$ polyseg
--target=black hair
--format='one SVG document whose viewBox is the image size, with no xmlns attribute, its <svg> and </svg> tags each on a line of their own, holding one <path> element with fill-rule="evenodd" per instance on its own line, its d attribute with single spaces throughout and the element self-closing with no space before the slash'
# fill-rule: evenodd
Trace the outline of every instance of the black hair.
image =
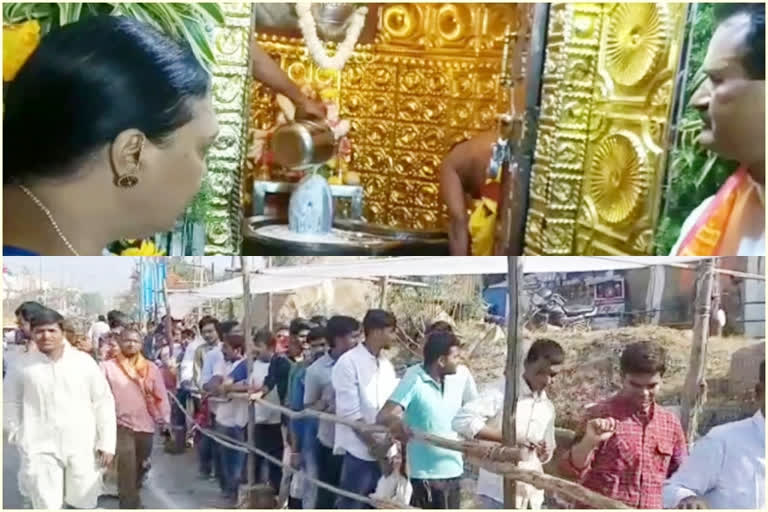
<svg viewBox="0 0 768 512">
<path fill-rule="evenodd" d="M 106 319 L 104 315 L 98 315 L 98 321 L 105 322 L 106 322 Z"/>
<path fill-rule="evenodd" d="M 72 174 L 81 161 L 128 129 L 139 129 L 154 143 L 161 144 L 177 129 L 194 118 L 188 99 L 205 97 L 210 88 L 210 76 L 196 59 L 189 46 L 180 44 L 147 23 L 125 16 L 91 16 L 55 29 L 46 35 L 9 85 L 5 94 L 3 172 L 4 183 L 28 183 L 41 178 L 54 178 Z M 40 137 L 40 128 L 44 126 L 48 136 Z"/>
<path fill-rule="evenodd" d="M 186 328 L 182 330 L 182 336 L 186 336 L 190 335 L 194 336 L 195 334 L 194 330 L 187 328 Z"/>
<path fill-rule="evenodd" d="M 765 3 L 759 3 L 746 3 L 714 4 L 714 14 L 716 22 L 719 26 L 736 15 L 744 14 L 749 17 L 749 28 L 744 41 L 744 54 L 742 58 L 742 64 L 752 80 L 765 80 Z"/>
<path fill-rule="evenodd" d="M 759 381 L 763 386 L 765 383 L 765 360 L 764 360 L 760 363 L 759 370 Z"/>
<path fill-rule="evenodd" d="M 37 302 L 33 301 L 26 301 L 19 305 L 15 311 L 15 315 L 21 318 L 26 321 L 30 321 L 31 318 L 34 314 L 47 308 L 41 304 Z"/>
<path fill-rule="evenodd" d="M 214 325 L 220 339 L 222 338 L 221 325 L 218 319 L 209 315 L 205 315 L 207 316 L 202 317 L 198 323 L 201 334 L 204 327 L 211 324 Z"/>
<path fill-rule="evenodd" d="M 351 316 L 336 315 L 329 319 L 326 326 L 327 340 L 330 347 L 334 347 L 336 338 L 344 337 L 354 332 L 359 331 L 360 327 L 360 322 Z"/>
<path fill-rule="evenodd" d="M 223 341 L 224 337 L 226 337 L 235 327 L 239 325 L 238 321 L 231 320 L 229 321 L 219 322 L 219 328 L 218 330 L 220 339 Z"/>
<path fill-rule="evenodd" d="M 225 338 L 224 343 L 228 345 L 235 350 L 240 349 L 245 350 L 245 339 L 243 335 L 235 334 L 227 334 Z"/>
<path fill-rule="evenodd" d="M 326 327 L 327 325 L 327 320 L 325 316 L 323 315 L 315 315 L 310 318 L 310 322 L 320 327 Z"/>
<path fill-rule="evenodd" d="M 440 320 L 435 322 L 428 326 L 425 332 L 425 336 L 427 336 L 433 332 L 446 332 L 453 333 L 453 326 L 449 323 L 445 321 Z"/>
<path fill-rule="evenodd" d="M 653 375 L 657 373 L 663 376 L 666 370 L 666 350 L 655 342 L 649 341 L 641 341 L 627 345 L 622 353 L 620 357 L 620 368 L 622 374 L 644 374 Z"/>
<path fill-rule="evenodd" d="M 524 363 L 533 363 L 544 357 L 550 364 L 562 364 L 565 358 L 565 352 L 560 344 L 553 340 L 545 338 L 539 338 L 534 341 L 529 350 Z"/>
<path fill-rule="evenodd" d="M 39 326 L 55 324 L 63 331 L 64 327 L 64 317 L 56 311 L 46 307 L 33 312 L 31 317 L 29 320 L 31 328 L 34 328 Z"/>
<path fill-rule="evenodd" d="M 118 310 L 111 310 L 108 312 L 106 317 L 108 322 L 111 322 L 116 315 L 122 314 L 122 312 Z"/>
<path fill-rule="evenodd" d="M 441 357 L 449 354 L 452 347 L 459 346 L 459 342 L 456 336 L 451 332 L 438 330 L 431 332 L 428 336 L 423 348 L 424 366 L 427 367 L 438 360 Z"/>
<path fill-rule="evenodd" d="M 372 330 L 379 329 L 383 329 L 397 326 L 396 325 L 396 318 L 391 312 L 379 309 L 369 309 L 365 315 L 363 321 L 363 327 L 366 337 Z"/>
<path fill-rule="evenodd" d="M 307 337 L 307 341 L 310 342 L 314 340 L 321 339 L 327 339 L 327 330 L 323 327 L 319 326 L 317 327 L 313 327 L 309 332 Z"/>
<path fill-rule="evenodd" d="M 258 345 L 263 344 L 269 346 L 274 337 L 272 332 L 267 328 L 260 328 L 256 333 L 253 338 L 254 344 Z"/>
<path fill-rule="evenodd" d="M 131 317 L 126 314 L 119 311 L 114 311 L 109 321 L 109 326 L 111 330 L 118 327 L 125 328 L 130 327 L 133 323 Z"/>
<path fill-rule="evenodd" d="M 296 318 L 290 322 L 289 331 L 290 335 L 294 336 L 298 335 L 301 331 L 307 330 L 311 330 L 312 326 L 306 319 L 300 318 Z"/>
</svg>

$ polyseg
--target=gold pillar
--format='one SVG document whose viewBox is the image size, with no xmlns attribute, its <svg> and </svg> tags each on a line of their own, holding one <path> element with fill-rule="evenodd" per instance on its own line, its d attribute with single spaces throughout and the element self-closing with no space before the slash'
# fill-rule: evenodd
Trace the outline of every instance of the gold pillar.
<svg viewBox="0 0 768 512">
<path fill-rule="evenodd" d="M 211 207 L 207 213 L 206 230 L 207 242 L 205 250 L 206 254 L 240 254 L 240 224 L 242 216 L 241 199 L 241 170 L 244 161 L 246 148 L 248 63 L 252 5 L 248 3 L 221 3 L 226 19 L 224 26 L 215 29 L 213 50 L 217 61 L 213 74 L 213 101 L 220 128 L 220 134 L 208 154 L 208 179 L 212 189 Z"/>
<path fill-rule="evenodd" d="M 379 4 L 377 35 L 374 44 L 358 46 L 342 71 L 338 84 L 341 118 L 350 120 L 353 157 L 350 170 L 360 173 L 365 193 L 365 216 L 369 222 L 414 229 L 443 228 L 445 211 L 438 194 L 438 174 L 441 161 L 452 145 L 477 133 L 494 127 L 496 114 L 508 110 L 508 93 L 499 86 L 502 44 L 506 26 L 517 26 L 516 6 L 509 4 L 408 4 Z M 322 82 L 324 78 L 310 57 L 302 40 L 258 33 L 259 44 L 278 60 L 293 79 Z M 250 122 L 253 127 L 269 127 L 274 120 L 274 96 L 257 83 L 253 85 Z"/>
<path fill-rule="evenodd" d="M 542 100 L 537 144 L 532 171 L 525 254 L 557 255 L 578 254 L 614 254 L 643 255 L 652 253 L 654 231 L 660 210 L 662 182 L 666 163 L 668 125 L 685 26 L 685 4 L 645 3 L 595 4 L 554 4 L 551 9 L 545 68 L 542 80 Z"/>
</svg>

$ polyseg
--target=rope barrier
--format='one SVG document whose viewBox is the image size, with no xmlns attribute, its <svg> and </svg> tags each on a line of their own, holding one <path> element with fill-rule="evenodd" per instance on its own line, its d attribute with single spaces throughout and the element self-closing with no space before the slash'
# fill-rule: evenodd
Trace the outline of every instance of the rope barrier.
<svg viewBox="0 0 768 512">
<path fill-rule="evenodd" d="M 412 509 L 415 507 L 392 502 L 388 500 L 375 499 L 344 490 L 312 477 L 304 471 L 293 467 L 284 463 L 271 455 L 255 447 L 221 433 L 213 431 L 198 424 L 189 414 L 181 404 L 176 396 L 168 390 L 168 393 L 187 418 L 200 433 L 231 449 L 247 453 L 252 452 L 262 457 L 271 463 L 279 466 L 290 474 L 298 474 L 307 480 L 320 487 L 339 495 L 373 506 L 374 508 L 391 509 Z"/>
<path fill-rule="evenodd" d="M 537 471 L 516 467 L 515 462 L 520 458 L 519 449 L 498 444 L 473 441 L 456 441 L 417 431 L 412 431 L 413 439 L 448 449 L 462 452 L 471 462 L 494 473 L 529 484 L 535 487 L 557 493 L 575 503 L 583 503 L 598 509 L 624 509 L 631 508 L 619 501 L 602 495 L 571 481 Z M 388 434 L 389 430 L 381 425 L 370 425 L 348 420 L 334 415 L 311 409 L 296 411 L 267 401 L 254 393 L 227 393 L 230 398 L 245 398 L 271 409 L 279 411 L 292 419 L 300 419 L 310 417 L 345 425 L 357 431 L 370 434 L 383 433 Z"/>
</svg>

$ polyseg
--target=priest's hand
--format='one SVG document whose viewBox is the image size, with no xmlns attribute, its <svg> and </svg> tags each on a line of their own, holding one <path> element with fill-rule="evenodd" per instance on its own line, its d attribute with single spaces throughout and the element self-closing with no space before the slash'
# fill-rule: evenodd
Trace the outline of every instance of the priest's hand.
<svg viewBox="0 0 768 512">
<path fill-rule="evenodd" d="M 106 468 L 110 466 L 114 458 L 114 454 L 107 453 L 101 450 L 97 450 L 96 452 L 99 465 Z"/>
<path fill-rule="evenodd" d="M 295 117 L 297 120 L 310 118 L 325 119 L 327 114 L 325 105 L 321 102 L 305 97 L 297 103 Z"/>
</svg>

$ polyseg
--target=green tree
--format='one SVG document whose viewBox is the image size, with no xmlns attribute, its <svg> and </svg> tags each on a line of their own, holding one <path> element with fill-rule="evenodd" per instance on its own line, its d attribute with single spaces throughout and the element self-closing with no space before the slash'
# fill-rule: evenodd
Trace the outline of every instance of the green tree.
<svg viewBox="0 0 768 512">
<path fill-rule="evenodd" d="M 676 145 L 671 152 L 668 166 L 669 178 L 664 195 L 667 198 L 656 235 L 656 252 L 660 255 L 667 255 L 679 236 L 682 225 L 689 214 L 705 199 L 713 195 L 735 169 L 737 164 L 719 158 L 713 153 L 699 146 L 696 141 L 703 124 L 696 110 L 688 105 L 695 90 L 703 83 L 704 76 L 701 70 L 709 42 L 715 29 L 714 4 L 710 3 L 691 4 L 696 10 L 692 31 L 690 56 L 688 61 L 686 86 L 683 99 L 686 107 L 679 122 Z"/>
</svg>

